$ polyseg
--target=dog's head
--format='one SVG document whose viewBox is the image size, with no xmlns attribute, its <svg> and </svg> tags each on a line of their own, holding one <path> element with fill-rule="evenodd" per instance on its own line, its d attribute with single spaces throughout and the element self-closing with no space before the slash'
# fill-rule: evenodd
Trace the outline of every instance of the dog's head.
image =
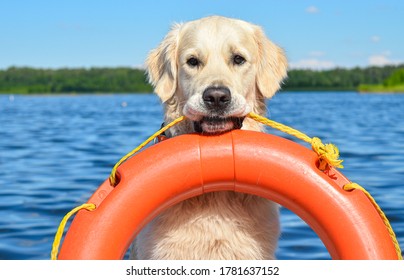
<svg viewBox="0 0 404 280">
<path fill-rule="evenodd" d="M 280 86 L 281 81 L 286 75 L 287 64 L 283 51 L 267 39 L 261 28 L 255 25 L 239 20 L 213 16 L 182 24 L 175 25 L 158 47 L 150 53 L 146 63 L 149 79 L 154 86 L 157 93 L 166 107 L 166 118 L 171 119 L 183 114 L 187 117 L 189 121 L 187 132 L 197 131 L 210 134 L 222 132 L 241 127 L 245 115 L 252 111 L 261 114 L 265 112 L 265 106 L 264 99 L 273 96 Z"/>
</svg>

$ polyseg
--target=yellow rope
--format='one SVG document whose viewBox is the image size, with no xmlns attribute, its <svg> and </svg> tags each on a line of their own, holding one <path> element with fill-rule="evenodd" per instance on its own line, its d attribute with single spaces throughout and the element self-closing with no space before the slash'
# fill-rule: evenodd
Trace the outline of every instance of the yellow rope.
<svg viewBox="0 0 404 280">
<path fill-rule="evenodd" d="M 334 145 L 330 143 L 324 145 L 319 138 L 315 137 L 311 138 L 305 134 L 297 130 L 290 127 L 271 120 L 251 112 L 247 116 L 261 123 L 276 129 L 293 136 L 312 145 L 312 149 L 318 154 L 319 158 L 319 170 L 326 170 L 330 166 L 339 168 L 343 168 L 342 164 L 343 160 L 339 159 L 339 152 L 338 148 Z"/>
<path fill-rule="evenodd" d="M 246 116 L 268 126 L 272 127 L 295 137 L 312 145 L 312 149 L 318 154 L 319 158 L 319 166 L 320 170 L 324 170 L 331 166 L 340 168 L 344 168 L 341 163 L 344 161 L 339 159 L 339 151 L 337 147 L 332 144 L 328 144 L 324 145 L 319 138 L 316 137 L 312 138 L 297 130 L 287 126 L 271 120 L 251 112 Z M 112 170 L 109 178 L 112 186 L 116 186 L 116 171 L 119 166 L 128 159 L 144 147 L 154 139 L 161 134 L 170 128 L 182 121 L 185 120 L 185 116 L 181 116 L 165 126 L 152 135 L 141 144 L 133 150 L 120 159 L 115 165 Z"/>
<path fill-rule="evenodd" d="M 289 134 L 299 139 L 308 143 L 311 143 L 312 139 L 308 136 L 295 129 L 266 118 L 252 112 L 246 116 L 257 121 L 263 124 L 271 127 L 281 131 L 287 134 Z"/>
<path fill-rule="evenodd" d="M 356 183 L 350 183 L 345 185 L 344 185 L 343 189 L 347 191 L 358 190 L 362 191 L 368 198 L 371 202 L 379 214 L 383 221 L 390 235 L 394 245 L 399 260 L 403 259 L 400 247 L 395 234 L 389 221 L 384 213 L 375 200 L 368 191 Z"/>
<path fill-rule="evenodd" d="M 55 235 L 51 253 L 51 260 L 56 260 L 57 258 L 58 253 L 60 244 L 64 231 L 64 229 L 69 218 L 76 213 L 81 210 L 84 209 L 91 211 L 95 210 L 96 206 L 95 205 L 90 203 L 91 204 L 84 204 L 75 208 L 66 214 L 62 220 Z"/>
<path fill-rule="evenodd" d="M 173 126 L 182 121 L 185 120 L 185 116 L 181 116 L 165 126 L 152 135 L 141 144 L 133 150 L 119 160 L 115 165 L 112 170 L 109 178 L 110 180 L 111 185 L 114 186 L 116 185 L 116 171 L 119 166 L 125 161 L 140 150 L 145 146 L 152 141 L 158 136 Z"/>
</svg>

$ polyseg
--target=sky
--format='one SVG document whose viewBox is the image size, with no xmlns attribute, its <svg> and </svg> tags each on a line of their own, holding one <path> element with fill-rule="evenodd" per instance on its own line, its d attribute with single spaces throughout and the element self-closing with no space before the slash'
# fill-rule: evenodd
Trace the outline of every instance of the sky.
<svg viewBox="0 0 404 280">
<path fill-rule="evenodd" d="M 86 67 L 143 67 L 148 52 L 157 46 L 174 22 L 184 22 L 212 15 L 220 15 L 245 20 L 261 26 L 269 38 L 284 49 L 288 58 L 290 68 L 306 68 L 319 70 L 340 67 L 350 68 L 404 63 L 404 0 L 325 0 L 321 1 L 291 0 L 233 0 L 229 1 L 221 0 L 145 0 L 141 1 L 125 0 L 0 0 L 0 70 L 13 66 L 26 66 L 39 68 Z"/>
</svg>

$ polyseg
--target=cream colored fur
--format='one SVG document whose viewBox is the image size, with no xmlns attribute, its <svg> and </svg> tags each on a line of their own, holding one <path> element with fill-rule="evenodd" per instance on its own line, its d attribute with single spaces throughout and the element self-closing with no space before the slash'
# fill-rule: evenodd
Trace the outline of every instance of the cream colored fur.
<svg viewBox="0 0 404 280">
<path fill-rule="evenodd" d="M 239 20 L 213 16 L 190 22 L 175 25 L 158 47 L 151 52 L 146 63 L 150 80 L 164 105 L 166 123 L 179 116 L 186 115 L 187 121 L 169 130 L 170 136 L 194 132 L 193 121 L 198 121 L 204 116 L 211 114 L 202 101 L 202 94 L 207 87 L 226 86 L 231 92 L 231 103 L 222 117 L 241 117 L 252 111 L 264 116 L 266 109 L 264 99 L 272 97 L 279 88 L 282 80 L 286 75 L 287 63 L 283 51 L 265 37 L 261 27 Z M 272 202 L 256 196 L 226 191 L 210 193 L 184 201 L 166 210 L 149 223 L 136 238 L 130 258 L 145 259 L 273 259 L 279 236 L 278 206 Z M 246 118 L 243 123 L 243 129 L 261 131 L 261 126 Z M 199 67 L 192 67 L 187 63 L 190 57 L 196 57 L 200 62 Z M 236 55 L 241 55 L 246 61 L 241 65 L 236 65 L 232 59 Z"/>
</svg>

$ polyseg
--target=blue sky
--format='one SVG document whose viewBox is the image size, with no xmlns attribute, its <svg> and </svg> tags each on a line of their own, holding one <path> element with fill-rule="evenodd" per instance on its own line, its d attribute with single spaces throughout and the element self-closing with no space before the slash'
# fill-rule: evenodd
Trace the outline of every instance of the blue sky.
<svg viewBox="0 0 404 280">
<path fill-rule="evenodd" d="M 345 0 L 316 1 L 294 0 L 249 0 L 245 1 L 237 0 L 228 1 L 220 0 L 173 0 L 169 1 L 89 0 L 0 0 L 0 70 L 12 66 L 28 66 L 45 68 L 123 66 L 138 67 L 142 66 L 149 50 L 155 47 L 164 36 L 172 23 L 191 20 L 210 15 L 220 15 L 242 19 L 262 26 L 270 39 L 285 49 L 291 68 L 311 68 L 316 69 L 393 64 L 404 63 L 404 0 L 369 0 L 365 1 Z"/>
</svg>

